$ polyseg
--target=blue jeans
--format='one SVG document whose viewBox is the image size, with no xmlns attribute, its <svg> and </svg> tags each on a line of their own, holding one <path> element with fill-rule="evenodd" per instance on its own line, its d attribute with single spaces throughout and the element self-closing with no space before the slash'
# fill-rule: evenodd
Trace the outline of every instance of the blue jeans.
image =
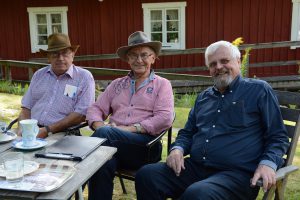
<svg viewBox="0 0 300 200">
<path fill-rule="evenodd" d="M 126 131 L 121 130 L 117 128 L 108 126 L 104 126 L 96 130 L 92 136 L 92 137 L 96 137 L 105 138 L 108 140 L 102 145 L 115 147 L 118 149 L 116 155 L 110 160 L 106 163 L 93 175 L 89 181 L 89 191 L 88 200 L 105 200 L 112 199 L 113 187 L 113 180 L 115 176 L 115 172 L 118 167 L 138 169 L 147 162 L 148 153 L 145 148 L 145 144 L 146 144 L 154 138 L 154 136 L 147 135 L 143 134 L 138 134 Z M 151 159 L 154 161 L 158 161 L 160 158 L 161 145 L 154 148 L 153 155 Z M 159 157 L 157 156 L 159 153 Z"/>
<path fill-rule="evenodd" d="M 173 170 L 164 163 L 159 163 L 146 165 L 140 169 L 137 173 L 135 181 L 135 186 L 138 200 L 164 200 L 167 198 L 178 198 L 182 200 L 251 200 L 255 199 L 258 193 L 259 189 L 258 187 L 254 188 L 250 187 L 250 179 L 253 174 L 234 170 L 220 170 L 208 168 L 194 162 L 189 158 L 185 158 L 185 170 L 182 170 L 181 175 L 177 177 Z"/>
</svg>

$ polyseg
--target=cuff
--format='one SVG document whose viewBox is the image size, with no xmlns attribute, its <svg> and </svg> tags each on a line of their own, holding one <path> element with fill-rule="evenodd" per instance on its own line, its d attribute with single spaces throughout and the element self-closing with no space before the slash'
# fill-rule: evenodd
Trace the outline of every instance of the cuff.
<svg viewBox="0 0 300 200">
<path fill-rule="evenodd" d="M 262 162 L 261 160 L 259 164 L 261 165 L 265 165 L 271 167 L 275 172 L 277 170 L 277 166 L 274 162 L 267 160 L 262 160 Z"/>
<path fill-rule="evenodd" d="M 177 149 L 179 149 L 184 155 L 184 149 L 182 147 L 178 146 L 174 146 L 170 149 L 169 154 L 172 150 Z"/>
</svg>

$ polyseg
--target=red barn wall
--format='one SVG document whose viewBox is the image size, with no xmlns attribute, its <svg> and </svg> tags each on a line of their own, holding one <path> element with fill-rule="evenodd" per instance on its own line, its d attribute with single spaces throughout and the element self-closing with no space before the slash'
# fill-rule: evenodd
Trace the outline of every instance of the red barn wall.
<svg viewBox="0 0 300 200">
<path fill-rule="evenodd" d="M 0 59 L 27 60 L 41 56 L 37 53 L 31 54 L 29 25 L 27 7 L 68 6 L 68 27 L 69 35 L 73 44 L 81 44 L 77 55 L 108 54 L 115 53 L 117 48 L 127 44 L 128 35 L 137 30 L 143 30 L 143 16 L 142 3 L 169 2 L 171 0 L 105 0 L 101 3 L 97 0 L 78 0 L 74 1 L 68 0 L 1 0 L 0 5 Z M 238 37 L 243 37 L 246 44 L 290 40 L 292 5 L 291 0 L 186 0 L 187 4 L 186 11 L 186 48 L 197 48 L 204 47 L 217 40 L 226 40 L 231 41 Z M 251 50 L 250 63 L 292 60 L 300 59 L 299 49 L 293 50 L 289 48 L 273 48 L 275 49 Z M 153 68 L 170 68 L 204 66 L 203 53 L 195 55 L 163 56 L 159 60 Z M 280 67 L 263 67 L 250 69 L 250 76 L 272 76 L 297 74 L 298 66 L 282 66 Z M 78 62 L 74 64 L 85 66 L 128 69 L 127 64 L 116 59 L 114 60 Z M 13 73 L 13 79 L 27 79 L 27 70 L 14 68 Z"/>
</svg>

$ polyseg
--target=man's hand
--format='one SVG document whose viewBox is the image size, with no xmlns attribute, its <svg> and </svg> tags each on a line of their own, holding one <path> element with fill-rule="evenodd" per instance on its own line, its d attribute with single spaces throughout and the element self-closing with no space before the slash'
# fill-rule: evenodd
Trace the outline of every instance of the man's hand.
<svg viewBox="0 0 300 200">
<path fill-rule="evenodd" d="M 39 128 L 39 132 L 37 136 L 37 138 L 46 138 L 48 135 L 47 131 L 45 127 L 41 127 L 43 128 Z"/>
<path fill-rule="evenodd" d="M 255 186 L 258 179 L 262 178 L 263 180 L 263 188 L 265 192 L 268 191 L 266 190 L 272 188 L 270 187 L 276 184 L 275 172 L 272 168 L 265 165 L 259 165 L 256 170 L 252 179 L 251 185 L 254 186 Z"/>
<path fill-rule="evenodd" d="M 181 172 L 182 168 L 183 170 L 185 169 L 184 162 L 183 154 L 179 149 L 175 149 L 171 151 L 167 158 L 166 162 L 169 167 L 174 171 L 177 176 L 179 176 Z"/>
</svg>

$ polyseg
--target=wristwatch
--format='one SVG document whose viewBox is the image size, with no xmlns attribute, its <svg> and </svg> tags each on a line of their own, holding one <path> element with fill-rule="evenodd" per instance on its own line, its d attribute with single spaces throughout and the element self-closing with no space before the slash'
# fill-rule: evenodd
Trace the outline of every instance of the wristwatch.
<svg viewBox="0 0 300 200">
<path fill-rule="evenodd" d="M 141 133 L 141 129 L 142 129 L 141 125 L 138 123 L 136 123 L 133 125 L 136 129 L 136 133 Z"/>
<path fill-rule="evenodd" d="M 45 126 L 45 128 L 47 132 L 47 136 L 51 136 L 53 134 L 50 129 L 49 126 Z"/>
</svg>

